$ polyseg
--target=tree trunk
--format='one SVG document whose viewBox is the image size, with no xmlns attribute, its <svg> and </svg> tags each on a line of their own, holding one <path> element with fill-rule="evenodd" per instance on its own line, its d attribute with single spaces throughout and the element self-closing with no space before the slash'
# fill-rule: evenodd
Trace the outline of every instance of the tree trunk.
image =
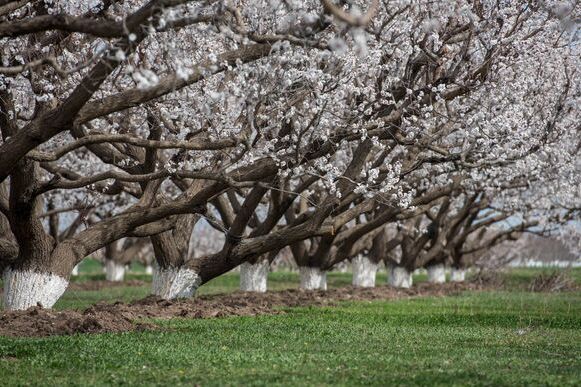
<svg viewBox="0 0 581 387">
<path fill-rule="evenodd" d="M 186 264 L 189 240 L 187 237 L 182 238 L 170 231 L 151 237 L 153 248 L 155 253 L 156 263 L 154 267 L 152 282 L 152 294 L 165 299 L 188 298 L 193 296 L 202 282 L 200 271 L 189 267 Z M 180 229 L 184 234 L 191 233 L 190 224 L 181 226 Z"/>
<path fill-rule="evenodd" d="M 190 269 L 183 267 L 170 267 L 160 268 L 157 264 L 154 269 L 152 284 L 152 293 L 163 299 L 188 298 L 193 296 L 201 283 L 201 278 L 198 273 Z"/>
<path fill-rule="evenodd" d="M 58 275 L 47 272 L 40 272 L 29 270 L 15 270 L 8 267 L 4 272 L 3 278 L 4 294 L 4 310 L 25 310 L 33 306 L 40 306 L 44 308 L 51 308 L 62 295 L 65 291 L 68 285 L 68 280 Z"/>
<path fill-rule="evenodd" d="M 300 275 L 300 289 L 307 290 L 327 290 L 326 272 L 317 267 L 301 266 L 299 267 Z"/>
<path fill-rule="evenodd" d="M 360 255 L 357 256 L 352 259 L 353 274 L 353 278 L 352 282 L 353 286 L 358 287 L 375 287 L 376 275 L 378 267 L 378 264 L 374 262 L 367 257 Z"/>
<path fill-rule="evenodd" d="M 388 284 L 393 287 L 400 288 L 409 288 L 413 285 L 413 280 L 412 273 L 406 268 L 402 266 L 390 265 L 389 270 Z"/>
<path fill-rule="evenodd" d="M 428 282 L 433 283 L 445 283 L 446 281 L 445 268 L 444 264 L 440 263 L 436 264 L 432 264 L 427 267 L 428 277 Z"/>
<path fill-rule="evenodd" d="M 29 255 L 23 255 L 35 258 L 26 260 L 21 258 L 6 268 L 3 273 L 4 298 L 4 310 L 25 310 L 33 306 L 40 306 L 44 308 L 51 308 L 65 291 L 69 283 L 70 273 L 78 260 L 75 259 L 74 252 L 64 246 L 51 251 L 34 251 Z"/>
<path fill-rule="evenodd" d="M 49 308 L 53 306 L 67 288 L 70 274 L 74 266 L 78 261 L 74 250 L 66 245 L 62 246 L 57 244 L 53 237 L 46 233 L 40 215 L 44 208 L 44 202 L 41 197 L 30 194 L 40 185 L 40 166 L 36 163 L 26 158 L 17 163 L 17 168 L 10 178 L 9 205 L 9 213 L 7 218 L 11 232 L 2 231 L 2 237 L 13 235 L 18 247 L 18 255 L 3 271 L 4 291 L 4 308 L 8 310 L 24 310 L 32 306 L 40 305 L 45 308 Z M 4 219 L 1 223 L 4 230 L 6 224 Z"/>
<path fill-rule="evenodd" d="M 245 262 L 240 265 L 240 290 L 250 292 L 256 292 L 263 293 L 267 291 L 267 280 L 270 263 L 267 259 L 262 259 L 253 264 Z"/>
<path fill-rule="evenodd" d="M 125 264 L 116 261 L 111 259 L 107 259 L 105 264 L 106 278 L 107 281 L 120 282 L 124 281 L 125 271 Z"/>
<path fill-rule="evenodd" d="M 464 282 L 465 278 L 466 270 L 462 268 L 454 268 L 454 266 L 451 270 L 451 276 L 450 278 L 451 282 Z"/>
</svg>

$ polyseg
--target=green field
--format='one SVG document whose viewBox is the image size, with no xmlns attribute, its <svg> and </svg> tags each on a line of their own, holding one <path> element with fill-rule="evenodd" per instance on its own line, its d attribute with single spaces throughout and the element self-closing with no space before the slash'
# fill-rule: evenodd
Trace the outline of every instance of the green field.
<svg viewBox="0 0 581 387">
<path fill-rule="evenodd" d="M 505 275 L 508 290 L 464 293 L 456 297 L 419 298 L 399 301 L 343 303 L 336 307 L 288 308 L 284 314 L 270 316 L 221 318 L 201 320 L 181 319 L 159 322 L 164 327 L 161 331 L 40 338 L 0 338 L 0 385 L 176 385 L 441 385 L 581 385 L 581 292 L 533 293 L 523 290 L 530 279 L 538 274 L 538 270 L 517 270 Z M 120 287 L 98 292 L 69 291 L 58 306 L 79 308 L 99 299 L 134 298 L 147 294 L 147 286 L 132 288 Z M 201 288 L 204 293 L 231 291 L 237 287 L 237 275 L 229 274 Z M 271 273 L 270 287 L 279 288 L 296 287 L 296 273 Z M 350 283 L 349 273 L 332 273 L 329 283 L 334 286 Z M 83 281 L 96 274 L 83 274 L 78 280 Z M 579 269 L 571 274 L 579 281 Z"/>
</svg>

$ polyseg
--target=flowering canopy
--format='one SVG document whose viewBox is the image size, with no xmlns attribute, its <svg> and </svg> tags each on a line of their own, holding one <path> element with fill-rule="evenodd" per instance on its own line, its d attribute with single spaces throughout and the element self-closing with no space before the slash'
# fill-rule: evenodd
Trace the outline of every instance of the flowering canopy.
<svg viewBox="0 0 581 387">
<path fill-rule="evenodd" d="M 55 0 L 31 2 L 0 1 L 0 130 L 0 180 L 2 184 L 0 258 L 5 266 L 48 270 L 67 277 L 73 265 L 87 255 L 124 236 L 153 236 L 157 256 L 169 255 L 173 243 L 182 256 L 196 222 L 203 216 L 226 235 L 221 254 L 231 265 L 309 238 L 320 238 L 311 254 L 320 255 L 342 243 L 351 245 L 387 223 L 422 215 L 431 208 L 441 208 L 443 196 L 486 198 L 487 208 L 548 224 L 578 217 L 580 205 L 578 102 L 579 48 L 575 31 L 580 9 L 558 2 L 460 0 L 440 2 L 414 0 L 334 2 L 330 0 L 276 1 L 97 0 L 85 2 Z M 67 218 L 65 232 L 56 220 L 63 213 L 77 214 Z M 452 200 L 451 214 L 463 207 L 463 200 Z"/>
</svg>

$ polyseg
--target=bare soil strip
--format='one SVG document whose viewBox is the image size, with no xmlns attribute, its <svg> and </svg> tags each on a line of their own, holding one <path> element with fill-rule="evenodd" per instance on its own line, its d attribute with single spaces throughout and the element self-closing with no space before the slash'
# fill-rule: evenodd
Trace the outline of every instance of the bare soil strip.
<svg viewBox="0 0 581 387">
<path fill-rule="evenodd" d="M 393 300 L 421 296 L 445 296 L 457 294 L 466 290 L 481 290 L 483 286 L 470 283 L 448 283 L 443 285 L 420 284 L 410 289 L 397 289 L 387 286 L 365 289 L 350 287 L 337 288 L 324 291 L 311 291 L 289 290 L 260 294 L 239 292 L 207 296 L 200 296 L 193 299 L 175 300 L 170 301 L 151 297 L 129 303 L 117 302 L 112 304 L 98 303 L 82 311 L 67 310 L 59 311 L 34 307 L 24 311 L 8 311 L 0 312 L 0 336 L 42 336 L 149 330 L 159 329 L 154 323 L 142 321 L 146 319 L 195 318 L 210 318 L 230 316 L 250 316 L 281 313 L 279 307 L 312 306 L 324 306 L 333 305 L 340 301 L 385 300 Z"/>
</svg>

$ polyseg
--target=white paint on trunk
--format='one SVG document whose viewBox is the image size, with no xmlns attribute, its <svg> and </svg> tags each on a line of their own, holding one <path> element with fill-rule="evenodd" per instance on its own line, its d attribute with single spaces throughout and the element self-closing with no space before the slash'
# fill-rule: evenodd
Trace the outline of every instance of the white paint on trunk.
<svg viewBox="0 0 581 387">
<path fill-rule="evenodd" d="M 25 310 L 33 306 L 40 305 L 45 308 L 51 308 L 62 295 L 68 286 L 68 281 L 64 278 L 54 274 L 29 271 L 22 271 L 6 269 L 3 276 L 4 298 L 4 310 Z"/>
<path fill-rule="evenodd" d="M 161 269 L 156 266 L 153 273 L 152 286 L 152 293 L 164 299 L 188 298 L 194 295 L 201 282 L 201 277 L 195 271 L 184 268 L 176 268 L 172 267 Z"/>
<path fill-rule="evenodd" d="M 299 266 L 300 278 L 300 289 L 307 290 L 327 290 L 326 272 L 317 267 Z"/>
<path fill-rule="evenodd" d="M 428 282 L 433 283 L 445 283 L 446 281 L 445 268 L 444 264 L 434 264 L 436 265 L 431 265 L 427 267 L 428 278 Z"/>
<path fill-rule="evenodd" d="M 465 281 L 465 276 L 466 272 L 465 269 L 461 269 L 453 268 L 451 270 L 451 274 L 450 278 L 451 282 L 461 282 Z"/>
<path fill-rule="evenodd" d="M 240 290 L 245 291 L 263 293 L 267 291 L 267 280 L 269 268 L 269 260 L 262 260 L 254 264 L 246 262 L 240 265 Z"/>
<path fill-rule="evenodd" d="M 78 276 L 79 274 L 79 265 L 75 265 L 75 266 L 72 271 L 71 275 L 74 276 Z"/>
<path fill-rule="evenodd" d="M 378 268 L 378 264 L 372 261 L 367 257 L 359 255 L 352 259 L 353 274 L 352 285 L 358 287 L 375 287 L 376 273 Z"/>
<path fill-rule="evenodd" d="M 412 273 L 408 271 L 405 267 L 390 265 L 389 270 L 388 285 L 398 288 L 409 288 L 413 285 L 413 280 Z"/>
<path fill-rule="evenodd" d="M 149 275 L 152 275 L 153 273 L 153 267 L 151 265 L 147 265 L 145 268 L 145 273 Z"/>
<path fill-rule="evenodd" d="M 106 280 L 109 281 L 120 282 L 124 280 L 125 270 L 125 265 L 112 260 L 108 259 L 105 264 L 106 272 Z"/>
</svg>

